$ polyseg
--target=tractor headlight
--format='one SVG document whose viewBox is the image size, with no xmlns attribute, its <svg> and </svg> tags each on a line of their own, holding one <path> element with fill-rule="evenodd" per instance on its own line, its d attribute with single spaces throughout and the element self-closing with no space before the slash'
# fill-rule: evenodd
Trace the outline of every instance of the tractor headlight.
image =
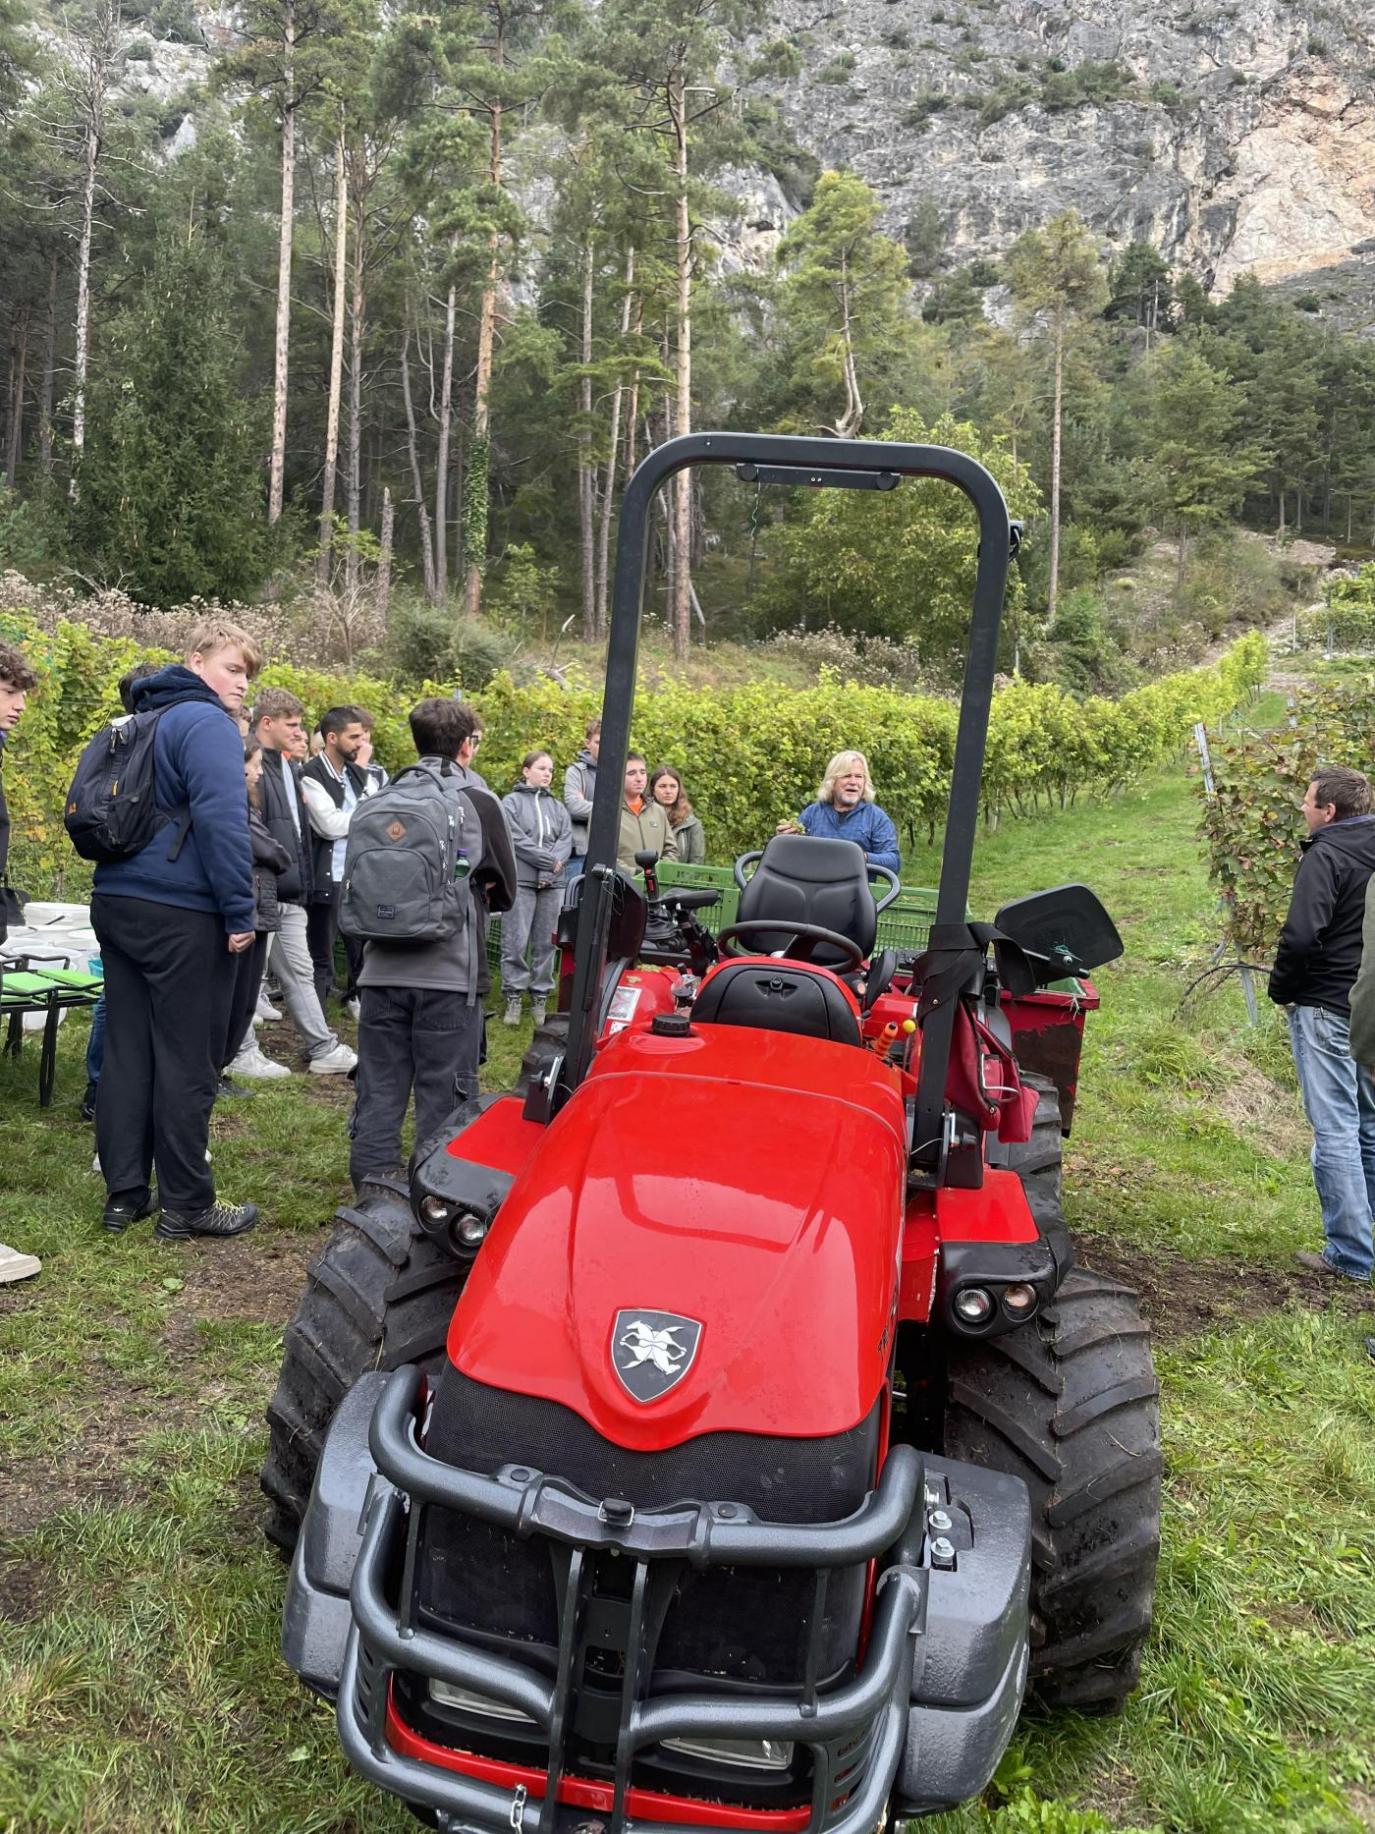
<svg viewBox="0 0 1375 1834">
<path fill-rule="evenodd" d="M 456 1205 L 450 1201 L 435 1195 L 428 1195 L 421 1199 L 419 1206 L 419 1219 L 423 1222 L 440 1228 L 448 1223 L 456 1211 Z"/>
<path fill-rule="evenodd" d="M 969 1287 L 962 1290 L 956 1297 L 953 1303 L 956 1316 L 965 1324 L 976 1327 L 987 1323 L 993 1313 L 994 1303 L 990 1293 L 982 1287 Z"/>
<path fill-rule="evenodd" d="M 437 1679 L 431 1679 L 429 1685 L 430 1698 L 437 1703 L 478 1715 L 531 1725 L 535 1723 L 527 1714 L 507 1703 Z"/>
<path fill-rule="evenodd" d="M 488 1219 L 469 1213 L 460 1217 L 454 1231 L 457 1242 L 463 1248 L 473 1250 L 480 1246 L 488 1231 Z"/>
<path fill-rule="evenodd" d="M 1038 1301 L 1038 1295 L 1035 1288 L 1028 1284 L 1019 1283 L 1010 1285 L 1003 1290 L 1002 1297 L 1003 1307 L 1009 1316 L 1019 1321 L 1029 1317 L 1035 1311 Z"/>
<path fill-rule="evenodd" d="M 784 1772 L 791 1766 L 795 1746 L 791 1741 L 690 1738 L 663 1741 L 662 1749 L 706 1761 L 771 1772 Z"/>
</svg>

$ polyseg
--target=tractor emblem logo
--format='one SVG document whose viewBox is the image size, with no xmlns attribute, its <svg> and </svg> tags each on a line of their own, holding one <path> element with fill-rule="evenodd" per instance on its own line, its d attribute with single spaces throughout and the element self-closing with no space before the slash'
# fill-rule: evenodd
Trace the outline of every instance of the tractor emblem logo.
<svg viewBox="0 0 1375 1834">
<path fill-rule="evenodd" d="M 626 1309 L 616 1314 L 612 1337 L 612 1360 L 617 1376 L 628 1394 L 638 1402 L 649 1403 L 663 1396 L 683 1378 L 694 1361 L 703 1328 L 699 1322 L 680 1315 L 656 1310 Z"/>
</svg>

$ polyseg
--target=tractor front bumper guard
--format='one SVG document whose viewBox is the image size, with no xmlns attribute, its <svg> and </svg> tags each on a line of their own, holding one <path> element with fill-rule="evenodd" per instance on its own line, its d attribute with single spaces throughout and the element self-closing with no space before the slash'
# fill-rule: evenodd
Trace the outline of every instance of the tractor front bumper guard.
<svg viewBox="0 0 1375 1834">
<path fill-rule="evenodd" d="M 813 1525 L 763 1523 L 746 1506 L 722 1501 L 637 1511 L 617 1499 L 592 1500 L 552 1477 L 515 1465 L 489 1477 L 430 1458 L 417 1443 L 415 1421 L 421 1375 L 403 1367 L 382 1386 L 368 1433 L 376 1471 L 350 1590 L 351 1618 L 338 1693 L 339 1736 L 352 1766 L 379 1787 L 437 1815 L 439 1827 L 485 1834 L 554 1834 L 571 1815 L 560 1802 L 578 1673 L 577 1656 L 596 1555 L 613 1548 L 631 1567 L 631 1627 L 617 1732 L 614 1780 L 605 1782 L 607 1834 L 680 1834 L 693 1815 L 686 1797 L 681 1822 L 659 1822 L 626 1812 L 633 1760 L 645 1748 L 680 1739 L 787 1740 L 811 1754 L 813 1794 L 805 1834 L 871 1834 L 884 1815 L 905 1750 L 914 1671 L 927 1602 L 924 1472 L 920 1454 L 902 1446 L 891 1449 L 876 1489 L 857 1512 L 840 1522 Z M 806 1672 L 800 1693 L 651 1693 L 641 1653 L 651 1570 L 665 1562 L 709 1566 L 802 1567 L 816 1573 Z M 419 1521 L 418 1501 L 460 1511 L 522 1536 L 544 1536 L 564 1562 L 555 1678 L 532 1663 L 416 1624 L 412 1607 Z M 548 1739 L 548 1761 L 540 1784 L 510 1788 L 403 1754 L 387 1739 L 392 1676 L 401 1671 L 488 1696 L 526 1714 Z M 820 1693 L 816 1676 L 830 1574 L 873 1560 L 880 1568 L 864 1664 L 851 1681 Z"/>
</svg>

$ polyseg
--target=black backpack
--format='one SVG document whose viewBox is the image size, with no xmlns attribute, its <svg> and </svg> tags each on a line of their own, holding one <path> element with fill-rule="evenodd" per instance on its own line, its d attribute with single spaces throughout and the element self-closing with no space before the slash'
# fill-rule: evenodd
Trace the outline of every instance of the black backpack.
<svg viewBox="0 0 1375 1834">
<path fill-rule="evenodd" d="M 90 861 L 108 864 L 128 859 L 141 852 L 172 817 L 157 808 L 154 792 L 154 747 L 157 728 L 165 708 L 117 718 L 94 736 L 83 751 L 65 803 L 64 824 L 77 854 Z M 179 828 L 168 860 L 177 858 L 189 826 L 189 817 L 177 824 Z"/>
</svg>

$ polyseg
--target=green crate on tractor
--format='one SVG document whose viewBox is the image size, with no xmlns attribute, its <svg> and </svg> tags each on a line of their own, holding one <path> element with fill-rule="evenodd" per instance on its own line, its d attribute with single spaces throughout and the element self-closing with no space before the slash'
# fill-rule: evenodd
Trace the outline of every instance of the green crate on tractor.
<svg viewBox="0 0 1375 1834">
<path fill-rule="evenodd" d="M 905 887 L 878 920 L 877 948 L 891 948 L 904 955 L 924 951 L 936 908 L 936 891 L 928 887 Z M 736 921 L 740 894 L 731 866 L 694 865 L 665 861 L 657 868 L 660 886 L 704 887 L 720 891 L 720 902 L 697 913 L 699 923 L 714 936 L 725 926 Z M 491 923 L 486 943 L 489 966 L 494 976 L 500 975 L 501 935 L 499 922 Z"/>
</svg>

